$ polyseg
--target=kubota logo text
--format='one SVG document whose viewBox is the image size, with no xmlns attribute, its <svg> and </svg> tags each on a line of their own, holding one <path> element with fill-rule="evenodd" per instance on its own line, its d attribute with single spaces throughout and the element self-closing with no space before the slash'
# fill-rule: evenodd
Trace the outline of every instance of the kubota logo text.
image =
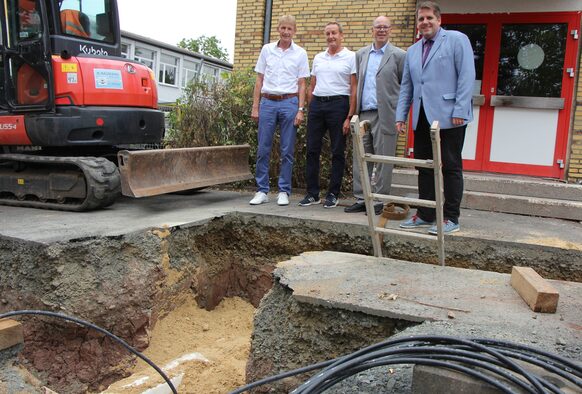
<svg viewBox="0 0 582 394">
<path fill-rule="evenodd" d="M 86 54 L 92 55 L 107 56 L 108 56 L 108 52 L 102 48 L 96 48 L 92 46 L 82 45 L 80 43 L 79 47 L 80 51 Z"/>
</svg>

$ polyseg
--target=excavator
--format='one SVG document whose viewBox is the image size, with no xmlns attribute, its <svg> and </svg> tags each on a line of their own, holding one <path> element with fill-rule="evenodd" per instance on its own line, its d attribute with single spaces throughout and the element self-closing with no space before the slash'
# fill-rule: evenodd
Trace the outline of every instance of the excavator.
<svg viewBox="0 0 582 394">
<path fill-rule="evenodd" d="M 120 30 L 116 0 L 0 0 L 3 4 L 0 11 L 1 23 L 0 50 L 0 204 L 71 211 L 90 211 L 110 206 L 121 194 L 134 197 L 141 197 L 200 188 L 252 178 L 248 167 L 249 145 L 171 149 L 159 149 L 165 130 L 163 112 L 158 109 L 156 79 L 153 71 L 142 63 L 121 57 Z"/>
</svg>

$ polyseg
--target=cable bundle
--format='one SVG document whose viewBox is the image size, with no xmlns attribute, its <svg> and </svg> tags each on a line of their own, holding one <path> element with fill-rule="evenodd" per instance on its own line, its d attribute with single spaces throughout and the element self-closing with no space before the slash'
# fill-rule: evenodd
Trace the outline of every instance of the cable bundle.
<svg viewBox="0 0 582 394">
<path fill-rule="evenodd" d="M 509 342 L 490 339 L 464 339 L 447 336 L 413 336 L 384 341 L 343 357 L 291 371 L 255 382 L 230 393 L 241 393 L 255 387 L 285 378 L 318 369 L 323 369 L 292 392 L 296 394 L 321 393 L 349 377 L 369 369 L 382 366 L 402 364 L 424 365 L 444 368 L 462 373 L 487 383 L 504 393 L 563 393 L 558 387 L 547 379 L 547 373 L 556 375 L 572 383 L 582 390 L 582 366 L 570 360 L 535 348 Z M 528 364 L 543 369 L 546 373 L 543 377 L 529 370 Z"/>
</svg>

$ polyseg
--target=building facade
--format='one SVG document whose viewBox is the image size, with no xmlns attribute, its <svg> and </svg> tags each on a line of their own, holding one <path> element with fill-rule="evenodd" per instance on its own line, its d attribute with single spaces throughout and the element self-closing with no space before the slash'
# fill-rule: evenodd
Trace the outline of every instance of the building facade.
<svg viewBox="0 0 582 394">
<path fill-rule="evenodd" d="M 158 85 L 158 101 L 161 106 L 174 103 L 182 96 L 183 90 L 191 81 L 202 77 L 209 81 L 219 81 L 232 71 L 232 64 L 227 62 L 193 52 L 129 32 L 122 31 L 121 36 L 122 57 L 141 62 L 151 68 L 157 77 Z"/>
<path fill-rule="evenodd" d="M 462 31 L 468 35 L 474 48 L 477 77 L 474 87 L 474 120 L 468 128 L 463 155 L 465 168 L 472 171 L 545 177 L 582 183 L 582 79 L 580 75 L 581 54 L 580 33 L 582 0 L 518 0 L 509 2 L 502 0 L 477 1 L 467 0 L 440 0 L 443 27 Z M 354 50 L 371 43 L 371 23 L 378 14 L 391 17 L 393 29 L 391 43 L 405 49 L 417 40 L 415 17 L 416 0 L 381 1 L 373 0 L 337 0 L 333 1 L 311 0 L 238 0 L 234 68 L 254 67 L 267 28 L 269 40 L 277 40 L 277 20 L 281 15 L 290 14 L 297 18 L 298 28 L 295 41 L 307 50 L 310 59 L 326 47 L 323 27 L 329 21 L 336 20 L 344 24 L 345 46 Z M 412 156 L 413 133 L 409 132 L 407 136 L 400 139 L 398 149 L 399 155 Z"/>
</svg>

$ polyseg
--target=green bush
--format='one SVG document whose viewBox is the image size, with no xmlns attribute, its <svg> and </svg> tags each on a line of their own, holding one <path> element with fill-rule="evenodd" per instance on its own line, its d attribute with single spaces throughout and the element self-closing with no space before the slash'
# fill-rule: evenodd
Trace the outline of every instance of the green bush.
<svg viewBox="0 0 582 394">
<path fill-rule="evenodd" d="M 178 100 L 170 115 L 170 120 L 165 142 L 167 147 L 187 147 L 249 144 L 251 148 L 249 163 L 254 174 L 257 148 L 257 126 L 250 116 L 252 105 L 254 84 L 256 75 L 250 68 L 245 70 L 237 70 L 227 76 L 226 80 L 219 83 L 207 83 L 207 81 L 196 81 L 187 88 L 182 98 Z M 298 128 L 292 182 L 296 193 L 302 193 L 305 188 L 306 136 L 306 126 L 304 124 Z M 325 194 L 331 169 L 331 156 L 329 139 L 325 138 L 322 153 L 321 173 L 320 182 L 322 193 Z M 280 163 L 279 146 L 279 137 L 277 132 L 272 148 L 270 172 L 270 184 L 272 190 L 276 190 Z M 348 138 L 346 167 L 342 187 L 345 194 L 351 195 L 352 166 L 351 151 L 351 138 Z M 239 186 L 253 186 L 255 181 L 250 181 Z"/>
</svg>

